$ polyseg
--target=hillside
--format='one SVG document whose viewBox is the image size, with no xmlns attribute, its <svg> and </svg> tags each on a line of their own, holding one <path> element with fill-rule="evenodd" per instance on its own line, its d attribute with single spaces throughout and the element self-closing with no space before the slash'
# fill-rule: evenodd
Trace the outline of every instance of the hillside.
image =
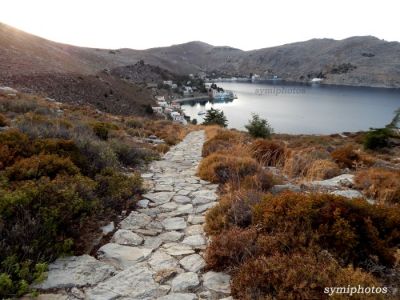
<svg viewBox="0 0 400 300">
<path fill-rule="evenodd" d="M 248 51 L 227 47 L 217 47 L 199 41 L 182 44 L 143 50 L 121 49 L 115 50 L 78 47 L 53 42 L 23 32 L 6 25 L 0 23 L 0 80 L 18 75 L 48 74 L 55 73 L 96 74 L 105 69 L 111 70 L 116 68 L 121 71 L 121 67 L 131 66 L 142 60 L 147 64 L 159 67 L 173 73 L 182 74 L 196 73 L 201 71 L 210 74 L 215 73 L 229 76 L 238 75 L 247 75 L 251 73 L 270 76 L 276 75 L 288 81 L 306 82 L 315 77 L 324 77 L 327 84 L 382 87 L 400 87 L 400 43 L 384 41 L 371 36 L 353 37 L 344 40 L 322 39 L 316 39 L 274 47 Z"/>
</svg>

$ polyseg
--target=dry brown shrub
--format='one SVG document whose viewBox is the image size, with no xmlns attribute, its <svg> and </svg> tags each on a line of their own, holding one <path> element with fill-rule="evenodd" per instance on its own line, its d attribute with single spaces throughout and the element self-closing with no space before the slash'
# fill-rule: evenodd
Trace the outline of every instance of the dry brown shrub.
<svg viewBox="0 0 400 300">
<path fill-rule="evenodd" d="M 202 156 L 205 157 L 215 152 L 224 151 L 231 151 L 232 148 L 239 147 L 239 148 L 244 146 L 244 135 L 238 131 L 222 129 L 221 128 L 213 134 L 213 137 L 209 139 L 204 143 L 202 152 Z M 249 155 L 247 149 L 245 154 L 245 155 Z"/>
<path fill-rule="evenodd" d="M 272 141 L 264 139 L 257 139 L 251 144 L 250 149 L 253 157 L 264 166 L 282 166 L 284 159 L 285 149 L 283 145 L 277 142 Z"/>
<path fill-rule="evenodd" d="M 7 119 L 4 115 L 0 113 L 0 127 L 4 127 L 9 125 L 9 121 Z"/>
<path fill-rule="evenodd" d="M 340 174 L 340 170 L 338 166 L 335 162 L 329 160 L 323 159 L 319 160 L 317 160 L 313 161 L 308 169 L 306 176 L 306 179 L 310 181 L 317 180 L 323 180 L 332 178 Z"/>
<path fill-rule="evenodd" d="M 360 161 L 360 156 L 358 152 L 356 150 L 353 145 L 350 144 L 345 146 L 338 148 L 331 153 L 331 155 L 335 162 L 342 168 L 355 168 L 357 163 Z"/>
<path fill-rule="evenodd" d="M 267 192 L 274 184 L 274 179 L 272 174 L 264 169 L 260 169 L 256 174 L 252 175 L 245 176 L 238 185 L 234 189 L 254 190 Z"/>
<path fill-rule="evenodd" d="M 155 146 L 155 150 L 160 153 L 165 153 L 169 151 L 170 147 L 169 145 L 165 144 L 159 144 Z"/>
<path fill-rule="evenodd" d="M 236 228 L 231 228 L 214 237 L 208 247 L 206 251 L 205 259 L 208 267 L 217 270 L 224 270 L 233 266 L 239 265 L 257 252 L 256 247 L 257 232 L 256 232 L 255 228 L 244 229 Z"/>
<path fill-rule="evenodd" d="M 210 155 L 202 160 L 199 166 L 198 173 L 201 178 L 208 181 L 215 183 L 225 183 L 231 181 L 240 182 L 241 179 L 246 176 L 250 176 L 256 174 L 260 167 L 256 161 L 250 157 L 246 157 L 234 156 L 223 154 L 215 153 Z"/>
<path fill-rule="evenodd" d="M 214 125 L 207 125 L 209 126 L 204 126 L 205 134 L 206 134 L 206 138 L 207 140 L 211 139 L 217 135 L 220 130 L 221 132 L 222 128 L 220 126 Z"/>
<path fill-rule="evenodd" d="M 202 156 L 205 157 L 213 153 L 220 151 L 228 150 L 229 148 L 234 147 L 235 143 L 230 142 L 232 141 L 216 139 L 212 139 L 205 142 L 202 149 Z"/>
<path fill-rule="evenodd" d="M 304 148 L 306 149 L 294 150 L 290 151 L 286 154 L 286 158 L 284 164 L 283 170 L 285 174 L 292 178 L 301 177 L 305 177 L 313 161 L 323 159 L 329 159 L 329 153 L 325 150 L 320 149 L 316 148 Z"/>
<path fill-rule="evenodd" d="M 240 266 L 238 271 L 233 275 L 232 289 L 232 293 L 235 298 L 244 300 L 263 299 L 275 299 L 279 300 L 296 299 L 326 299 L 331 298 L 324 291 L 325 287 L 338 286 L 358 286 L 359 284 L 363 286 L 379 286 L 379 284 L 373 276 L 350 267 L 344 269 L 325 251 L 315 254 L 310 251 L 288 254 L 278 253 L 268 256 L 262 256 L 248 260 Z M 365 299 L 365 294 L 353 295 L 352 299 Z M 371 299 L 383 299 L 383 294 Z"/>
<path fill-rule="evenodd" d="M 355 187 L 359 189 L 363 190 L 367 197 L 373 198 L 377 200 L 383 204 L 400 204 L 400 172 L 398 171 L 389 170 L 376 168 L 372 168 L 367 170 L 363 170 L 356 173 L 355 180 Z"/>
<path fill-rule="evenodd" d="M 232 227 L 238 227 L 245 228 L 251 225 L 253 221 L 253 206 L 261 201 L 263 197 L 262 193 L 256 190 L 242 190 L 238 191 L 232 192 L 223 195 L 219 200 L 219 204 L 210 209 L 206 215 L 205 231 L 210 235 L 215 235 Z"/>
</svg>

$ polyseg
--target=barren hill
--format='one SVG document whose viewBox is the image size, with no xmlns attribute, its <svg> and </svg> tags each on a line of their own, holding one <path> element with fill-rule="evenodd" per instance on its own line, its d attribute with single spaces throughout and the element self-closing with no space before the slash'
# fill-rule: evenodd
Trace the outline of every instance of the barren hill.
<svg viewBox="0 0 400 300">
<path fill-rule="evenodd" d="M 21 74 L 64 73 L 89 74 L 96 74 L 104 69 L 117 70 L 125 72 L 130 71 L 121 69 L 127 66 L 132 66 L 142 59 L 147 64 L 165 69 L 172 73 L 184 74 L 201 72 L 223 74 L 230 76 L 245 75 L 252 73 L 269 76 L 276 75 L 286 80 L 301 82 L 305 82 L 314 77 L 325 78 L 324 82 L 330 84 L 383 87 L 400 87 L 400 43 L 384 41 L 371 36 L 359 37 L 354 37 L 342 40 L 324 39 L 316 39 L 274 47 L 248 51 L 244 51 L 230 47 L 217 47 L 201 42 L 193 42 L 165 47 L 155 48 L 144 50 L 120 49 L 100 49 L 77 47 L 53 42 L 23 32 L 6 25 L 0 23 L 0 78 Z"/>
</svg>

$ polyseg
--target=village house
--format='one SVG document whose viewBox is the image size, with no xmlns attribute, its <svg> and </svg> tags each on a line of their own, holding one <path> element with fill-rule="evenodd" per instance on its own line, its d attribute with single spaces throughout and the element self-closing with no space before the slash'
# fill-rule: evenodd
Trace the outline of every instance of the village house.
<svg viewBox="0 0 400 300">
<path fill-rule="evenodd" d="M 186 96 L 193 95 L 193 91 L 192 87 L 188 86 L 184 86 L 183 89 L 183 95 Z"/>
<path fill-rule="evenodd" d="M 163 112 L 163 108 L 159 106 L 155 107 L 152 107 L 153 112 L 158 114 L 162 114 Z"/>
<path fill-rule="evenodd" d="M 169 104 L 165 101 L 157 101 L 158 106 L 165 107 L 169 106 L 167 105 Z"/>
</svg>

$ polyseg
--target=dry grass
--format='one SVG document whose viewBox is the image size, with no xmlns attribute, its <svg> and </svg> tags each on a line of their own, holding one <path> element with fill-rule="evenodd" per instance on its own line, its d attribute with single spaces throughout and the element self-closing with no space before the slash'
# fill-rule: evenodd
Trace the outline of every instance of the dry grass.
<svg viewBox="0 0 400 300">
<path fill-rule="evenodd" d="M 283 168 L 284 173 L 291 178 L 297 178 L 306 177 L 308 170 L 312 164 L 316 160 L 327 159 L 329 158 L 329 154 L 326 150 L 318 148 L 313 147 L 297 150 L 292 150 L 287 153 Z"/>
<path fill-rule="evenodd" d="M 285 148 L 282 144 L 277 142 L 264 139 L 258 139 L 251 143 L 250 149 L 253 157 L 264 166 L 282 166 L 284 161 Z"/>
<path fill-rule="evenodd" d="M 306 180 L 310 181 L 317 180 L 323 180 L 332 178 L 340 174 L 340 169 L 338 165 L 334 162 L 329 160 L 324 159 L 320 159 L 312 162 L 310 166 L 307 171 L 306 178 Z"/>
<path fill-rule="evenodd" d="M 237 131 L 230 130 L 220 129 L 212 133 L 213 137 L 209 139 L 204 143 L 202 152 L 202 156 L 205 157 L 215 152 L 225 151 L 230 152 L 234 147 L 236 152 L 240 151 L 242 155 L 249 155 L 249 150 L 245 147 L 245 135 Z"/>
<path fill-rule="evenodd" d="M 233 156 L 219 153 L 215 153 L 210 155 L 202 160 L 199 166 L 198 173 L 201 178 L 209 181 L 215 183 L 225 183 L 229 181 L 233 181 L 240 182 L 240 180 L 246 176 L 250 176 L 256 174 L 259 170 L 259 165 L 253 158 L 246 156 L 248 157 Z"/>
<path fill-rule="evenodd" d="M 222 130 L 220 126 L 212 125 L 208 125 L 210 126 L 201 126 L 203 127 L 205 131 L 206 137 L 207 140 L 212 139 L 214 137 Z"/>
<path fill-rule="evenodd" d="M 355 180 L 355 187 L 363 191 L 367 197 L 373 198 L 379 201 L 379 203 L 392 205 L 393 204 L 400 204 L 400 171 L 395 171 L 383 169 L 376 168 L 372 168 L 367 170 L 363 170 L 356 173 Z"/>
</svg>

